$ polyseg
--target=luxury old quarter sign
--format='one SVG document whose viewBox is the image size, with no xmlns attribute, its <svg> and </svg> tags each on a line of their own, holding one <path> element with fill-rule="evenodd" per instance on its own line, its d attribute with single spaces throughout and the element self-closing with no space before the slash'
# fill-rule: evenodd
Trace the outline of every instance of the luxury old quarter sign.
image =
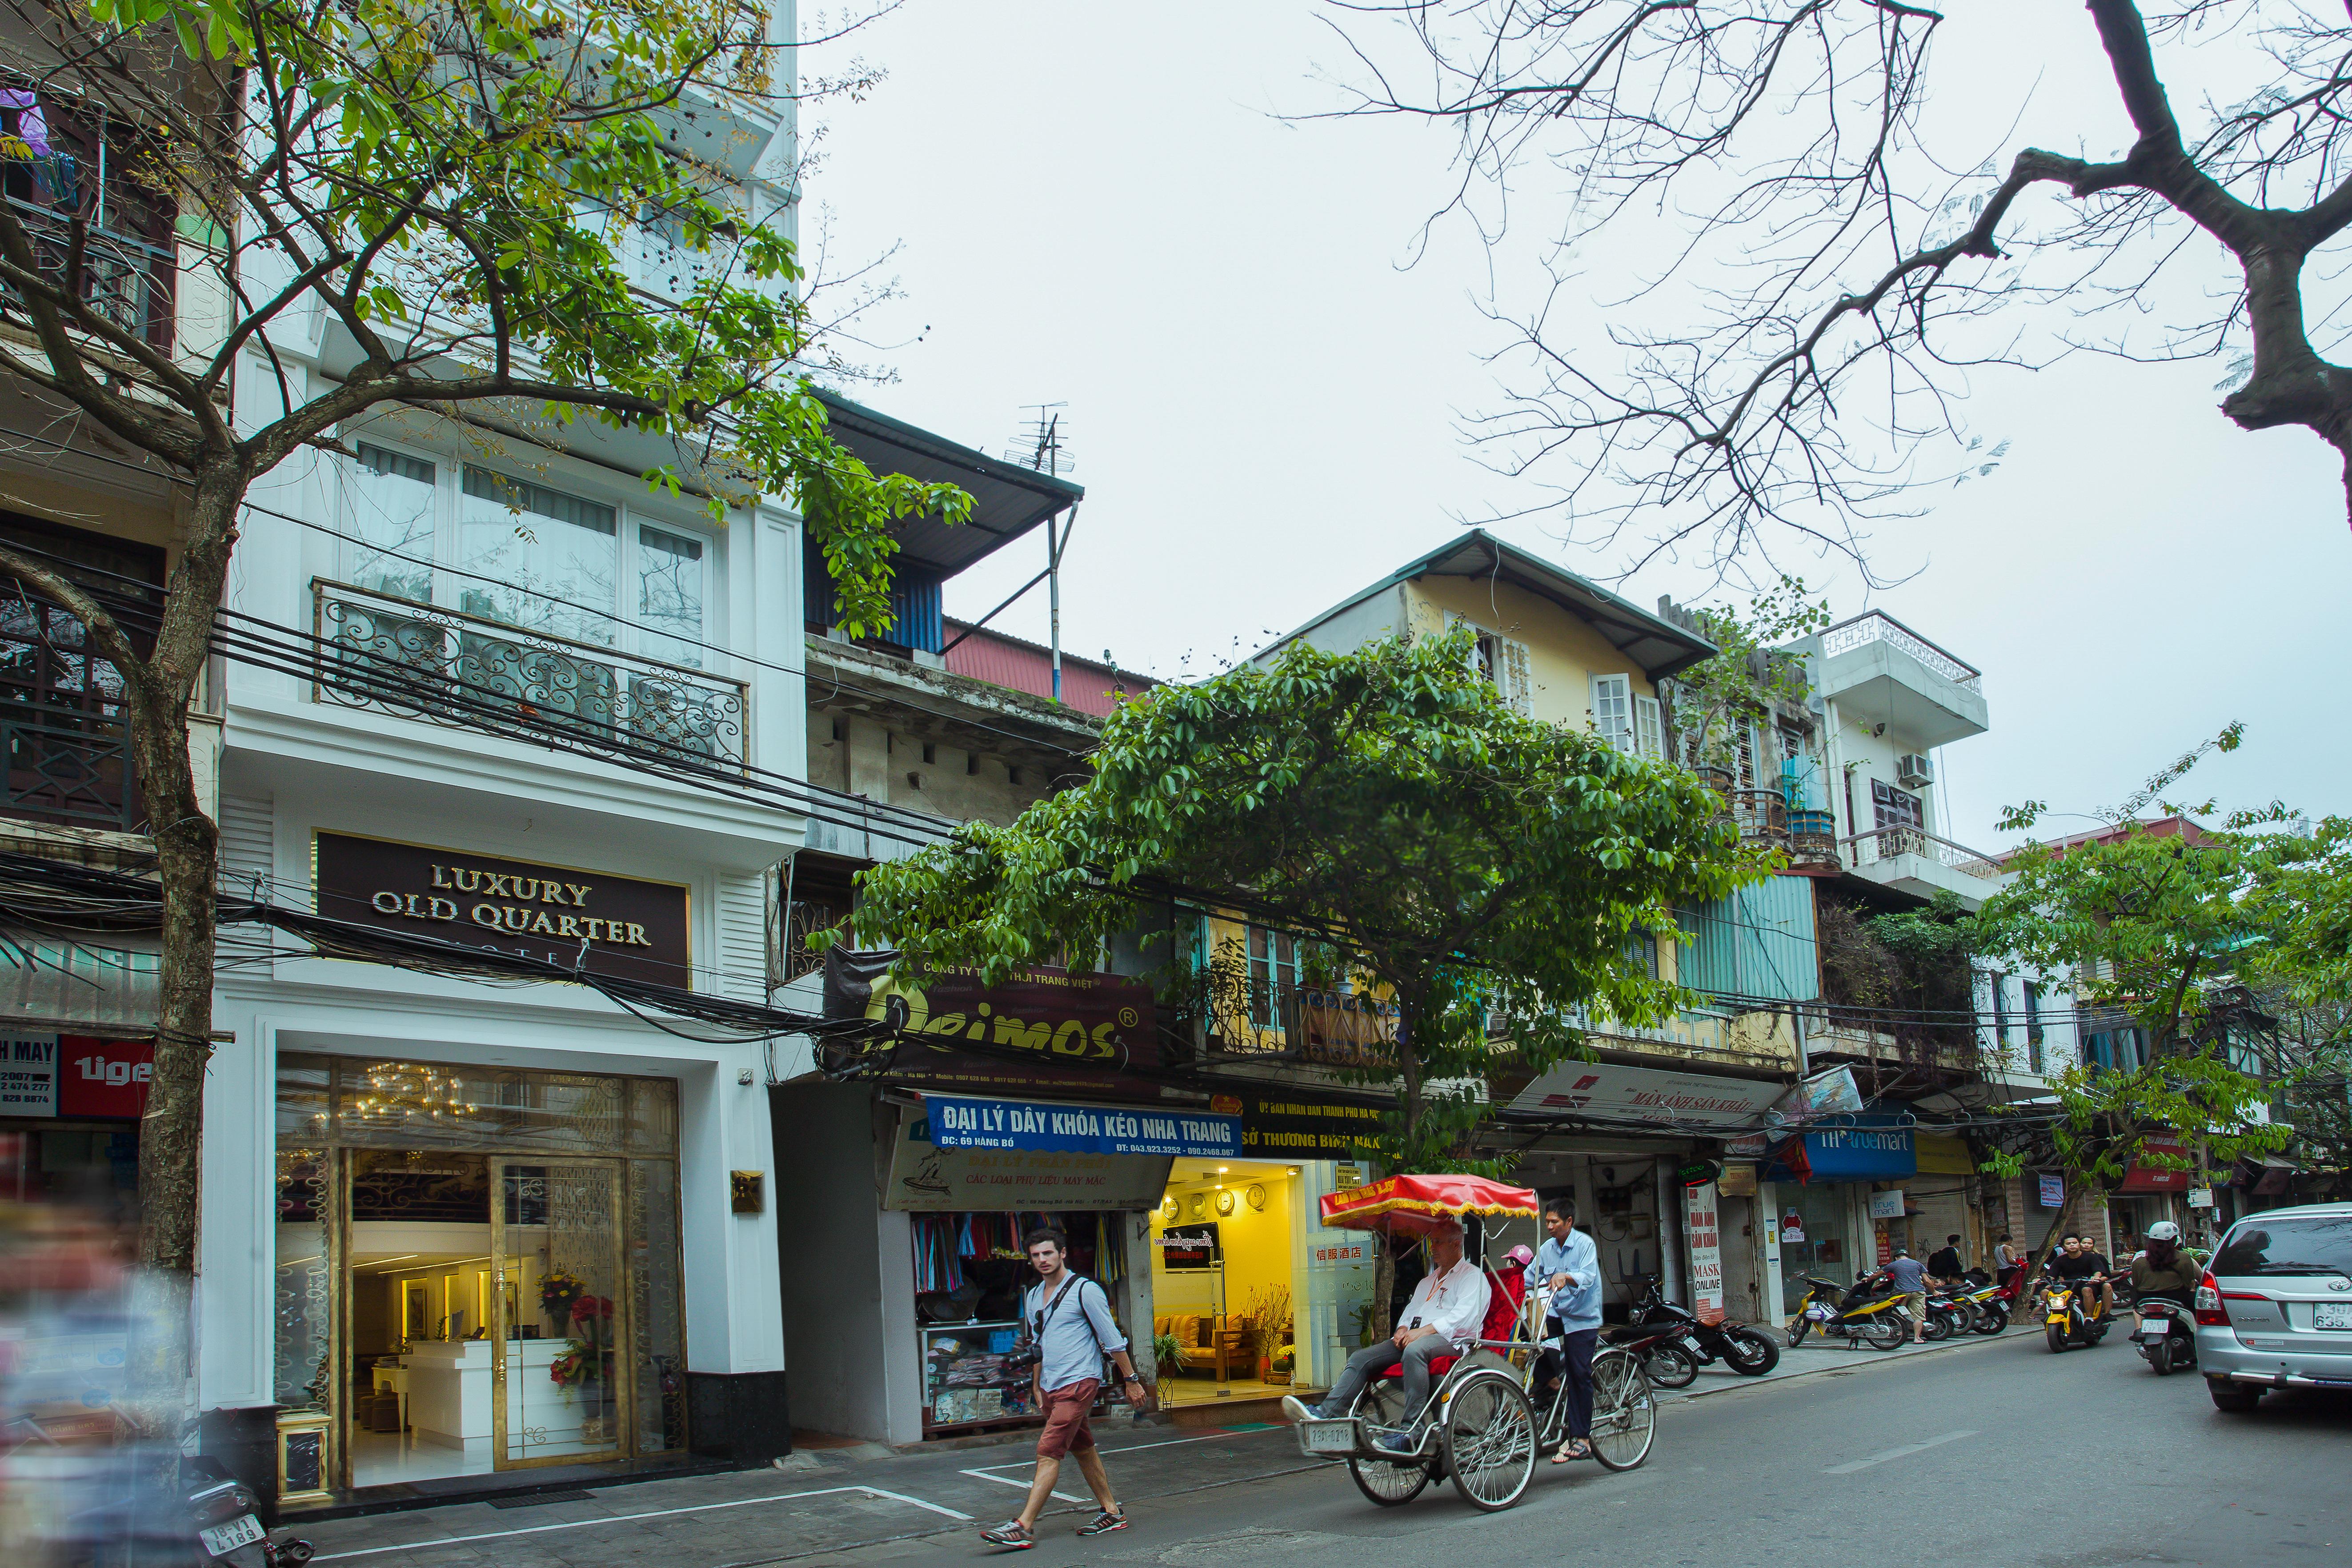
<svg viewBox="0 0 2352 1568">
<path fill-rule="evenodd" d="M 314 838 L 314 872 L 319 914 L 382 929 L 418 933 L 572 965 L 582 961 L 590 972 L 682 987 L 691 986 L 688 889 L 682 885 L 612 876 L 593 871 L 322 831 Z"/>
</svg>

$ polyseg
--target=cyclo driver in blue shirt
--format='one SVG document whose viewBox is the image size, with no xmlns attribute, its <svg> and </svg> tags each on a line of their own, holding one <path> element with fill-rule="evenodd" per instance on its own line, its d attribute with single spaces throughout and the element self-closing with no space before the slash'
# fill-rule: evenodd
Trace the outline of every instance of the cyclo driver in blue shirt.
<svg viewBox="0 0 2352 1568">
<path fill-rule="evenodd" d="M 1601 1322 L 1601 1282 L 1596 1246 L 1590 1236 L 1574 1228 L 1574 1198 L 1564 1194 L 1545 1201 L 1543 1217 L 1547 1237 L 1525 1272 L 1528 1299 L 1543 1300 L 1543 1351 L 1537 1373 L 1539 1391 L 1555 1388 L 1564 1373 L 1567 1381 L 1567 1437 L 1551 1458 L 1555 1465 L 1591 1457 L 1590 1431 L 1593 1395 L 1591 1363 Z"/>
</svg>

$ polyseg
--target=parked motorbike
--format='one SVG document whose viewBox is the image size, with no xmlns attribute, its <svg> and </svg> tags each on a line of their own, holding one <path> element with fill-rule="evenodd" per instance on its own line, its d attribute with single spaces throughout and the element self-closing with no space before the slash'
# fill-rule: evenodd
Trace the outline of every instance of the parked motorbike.
<svg viewBox="0 0 2352 1568">
<path fill-rule="evenodd" d="M 2196 1362 L 2195 1323 L 2191 1310 L 2166 1298 L 2149 1297 L 2137 1303 L 2140 1316 L 2134 1336 L 2138 1350 L 2158 1375 L 2165 1375 L 2175 1370 L 2193 1366 Z"/>
<path fill-rule="evenodd" d="M 2009 1320 L 2008 1300 L 1980 1270 L 1971 1270 L 1964 1283 L 1950 1292 L 1954 1300 L 1966 1305 L 1969 1312 L 1969 1331 L 1988 1335 L 1999 1334 L 2006 1329 Z"/>
<path fill-rule="evenodd" d="M 1643 1372 L 1652 1385 L 1670 1389 L 1687 1387 L 1696 1377 L 1699 1366 L 1698 1356 L 1683 1343 L 1680 1325 L 1671 1322 L 1629 1324 L 1602 1330 L 1602 1342 L 1627 1349 L 1638 1357 Z"/>
<path fill-rule="evenodd" d="M 2053 1352 L 2062 1352 L 2072 1345 L 2094 1346 L 2102 1342 L 2112 1326 L 2103 1297 L 2095 1287 L 2078 1290 L 2074 1283 L 2053 1277 L 2045 1277 L 2039 1289 L 2048 1348 Z"/>
<path fill-rule="evenodd" d="M 184 1476 L 192 1484 L 184 1503 L 197 1538 L 200 1563 L 229 1563 L 234 1568 L 299 1568 L 310 1561 L 314 1549 L 309 1542 L 295 1537 L 274 1542 L 257 1516 L 257 1499 L 244 1484 L 226 1475 L 215 1460 L 199 1457 L 183 1460 Z"/>
<path fill-rule="evenodd" d="M 1756 1377 L 1770 1372 L 1777 1364 L 1780 1350 L 1773 1342 L 1746 1325 L 1727 1321 L 1717 1324 L 1705 1323 L 1693 1311 L 1664 1300 L 1658 1282 L 1654 1279 L 1633 1310 L 1637 1321 L 1643 1326 L 1679 1326 L 1681 1345 L 1703 1366 L 1720 1360 L 1737 1373 Z"/>
<path fill-rule="evenodd" d="M 1873 1292 L 1866 1281 L 1850 1289 L 1834 1281 L 1807 1276 L 1807 1293 L 1787 1328 L 1792 1348 L 1801 1345 L 1809 1334 L 1865 1344 L 1881 1351 L 1892 1351 L 1910 1338 L 1909 1324 L 1899 1296 Z"/>
</svg>

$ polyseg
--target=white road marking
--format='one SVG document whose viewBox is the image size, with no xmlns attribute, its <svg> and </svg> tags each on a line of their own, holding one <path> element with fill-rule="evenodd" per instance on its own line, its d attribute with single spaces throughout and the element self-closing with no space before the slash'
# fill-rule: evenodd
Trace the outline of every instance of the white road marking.
<svg viewBox="0 0 2352 1568">
<path fill-rule="evenodd" d="M 1834 1475 L 1851 1474 L 1883 1463 L 1977 1435 L 1976 1429 L 1961 1429 L 1937 1436 L 1916 1443 L 1887 1450 L 1864 1458 L 1828 1468 L 1824 1473 Z"/>
<path fill-rule="evenodd" d="M 552 1524 L 320 1554 L 312 1560 L 320 1563 L 394 1552 L 418 1552 L 441 1547 L 578 1528 L 781 1502 L 848 1492 L 859 1493 L 921 1509 L 961 1521 L 970 1521 L 973 1516 L 948 1507 L 898 1492 L 866 1486 L 845 1486 L 793 1493 L 565 1521 Z"/>
<path fill-rule="evenodd" d="M 1031 1485 L 1030 1481 L 992 1474 L 987 1469 L 967 1468 L 960 1471 L 961 1474 L 1025 1490 Z M 1053 1498 L 1066 1501 L 1078 1502 L 1088 1500 L 1084 1497 L 1056 1491 L 1048 1493 Z"/>
</svg>

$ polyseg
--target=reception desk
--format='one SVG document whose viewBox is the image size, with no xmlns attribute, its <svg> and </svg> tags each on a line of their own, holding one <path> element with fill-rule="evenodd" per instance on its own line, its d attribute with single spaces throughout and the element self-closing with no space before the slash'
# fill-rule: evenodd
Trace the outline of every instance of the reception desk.
<svg viewBox="0 0 2352 1568">
<path fill-rule="evenodd" d="M 471 1459 L 493 1457 L 493 1345 L 488 1340 L 415 1342 L 407 1360 L 409 1420 L 416 1441 L 463 1451 Z M 508 1458 L 521 1458 L 602 1451 L 614 1445 L 611 1436 L 583 1433 L 583 1419 L 602 1412 L 608 1423 L 614 1412 L 596 1385 L 560 1387 L 550 1379 L 549 1366 L 568 1349 L 563 1340 L 517 1340 L 507 1342 Z"/>
</svg>

